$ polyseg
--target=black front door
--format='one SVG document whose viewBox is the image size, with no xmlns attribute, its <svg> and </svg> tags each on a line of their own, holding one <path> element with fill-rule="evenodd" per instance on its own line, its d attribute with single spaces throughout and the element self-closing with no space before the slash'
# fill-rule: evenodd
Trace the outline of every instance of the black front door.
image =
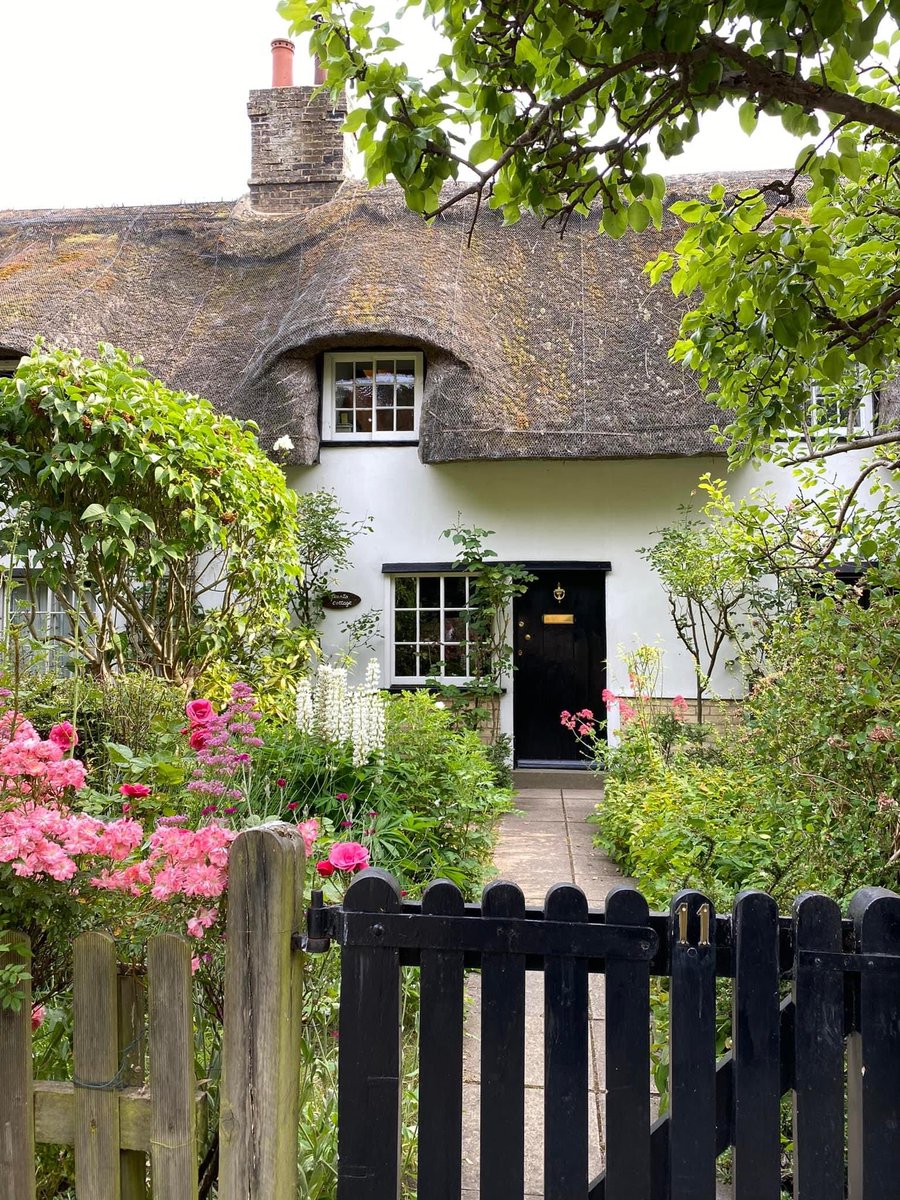
<svg viewBox="0 0 900 1200">
<path fill-rule="evenodd" d="M 515 756 L 517 766 L 570 767 L 586 763 L 573 733 L 561 725 L 560 714 L 588 708 L 601 720 L 606 714 L 600 697 L 605 684 L 605 634 L 604 573 L 598 570 L 563 568 L 548 567 L 532 571 L 538 578 L 514 604 L 514 722 Z"/>
</svg>

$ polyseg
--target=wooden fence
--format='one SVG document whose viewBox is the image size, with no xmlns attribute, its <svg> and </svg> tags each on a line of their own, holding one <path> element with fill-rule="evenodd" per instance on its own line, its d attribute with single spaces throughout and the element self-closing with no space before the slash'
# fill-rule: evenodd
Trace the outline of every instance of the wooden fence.
<svg viewBox="0 0 900 1200">
<path fill-rule="evenodd" d="M 192 944 L 180 936 L 162 935 L 150 939 L 146 978 L 117 972 L 115 939 L 101 931 L 77 937 L 74 947 L 74 1020 L 72 1081 L 32 1079 L 31 993 L 27 984 L 20 1012 L 0 1011 L 0 1200 L 35 1200 L 35 1144 L 73 1145 L 77 1200 L 145 1200 L 152 1193 L 154 1200 L 190 1200 L 198 1194 L 198 1136 L 206 1111 L 194 1074 L 194 1031 L 191 977 Z M 303 840 L 292 826 L 272 825 L 240 834 L 231 849 L 228 903 L 222 1073 L 220 1092 L 219 1200 L 276 1200 L 295 1195 L 297 1180 L 298 1075 L 300 1059 L 301 956 L 292 950 L 292 939 L 301 931 L 304 863 Z M 0 937 L 11 949 L 3 961 L 21 962 L 18 949 L 29 946 L 23 935 L 5 933 Z M 145 1041 L 149 1060 L 149 1076 L 144 1079 Z"/>
</svg>

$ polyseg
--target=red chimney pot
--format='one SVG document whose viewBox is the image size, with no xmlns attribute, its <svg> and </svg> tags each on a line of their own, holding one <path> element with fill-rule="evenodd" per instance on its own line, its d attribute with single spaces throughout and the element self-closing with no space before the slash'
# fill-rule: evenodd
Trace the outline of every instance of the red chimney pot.
<svg viewBox="0 0 900 1200">
<path fill-rule="evenodd" d="M 325 83 L 326 79 L 326 70 L 321 64 L 317 56 L 314 55 L 313 59 L 314 67 L 314 84 L 318 86 Z"/>
<path fill-rule="evenodd" d="M 272 88 L 293 87 L 293 68 L 294 46 L 293 42 L 287 39 L 274 39 L 271 44 L 272 56 Z"/>
</svg>

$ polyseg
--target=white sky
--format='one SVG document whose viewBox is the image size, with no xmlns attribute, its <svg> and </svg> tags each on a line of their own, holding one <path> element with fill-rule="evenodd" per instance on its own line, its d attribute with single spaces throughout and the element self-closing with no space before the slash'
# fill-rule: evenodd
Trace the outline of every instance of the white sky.
<svg viewBox="0 0 900 1200">
<path fill-rule="evenodd" d="M 250 88 L 270 86 L 270 41 L 288 29 L 270 0 L 0 0 L 0 136 L 4 150 L 0 167 L 0 209 L 162 203 L 236 198 L 247 190 L 250 142 L 246 103 Z M 764 118 L 752 139 L 740 132 L 735 115 L 724 109 L 707 119 L 703 131 L 684 155 L 667 163 L 657 154 L 652 167 L 670 173 L 780 167 L 793 164 L 800 145 L 775 122 Z M 417 12 L 402 29 L 410 47 L 405 61 L 418 63 L 433 52 L 436 38 Z M 295 82 L 310 83 L 312 70 L 302 46 L 297 45 Z M 387 17 L 395 11 L 395 2 L 380 0 Z"/>
</svg>

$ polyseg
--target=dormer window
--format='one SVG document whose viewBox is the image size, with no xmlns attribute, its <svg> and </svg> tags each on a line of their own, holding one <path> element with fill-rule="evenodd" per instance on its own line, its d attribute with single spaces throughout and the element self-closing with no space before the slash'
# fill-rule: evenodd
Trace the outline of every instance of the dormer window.
<svg viewBox="0 0 900 1200">
<path fill-rule="evenodd" d="M 329 352 L 325 355 L 324 374 L 323 435 L 326 440 L 362 442 L 417 441 L 423 382 L 423 354 L 417 351 L 378 351 Z"/>
</svg>

